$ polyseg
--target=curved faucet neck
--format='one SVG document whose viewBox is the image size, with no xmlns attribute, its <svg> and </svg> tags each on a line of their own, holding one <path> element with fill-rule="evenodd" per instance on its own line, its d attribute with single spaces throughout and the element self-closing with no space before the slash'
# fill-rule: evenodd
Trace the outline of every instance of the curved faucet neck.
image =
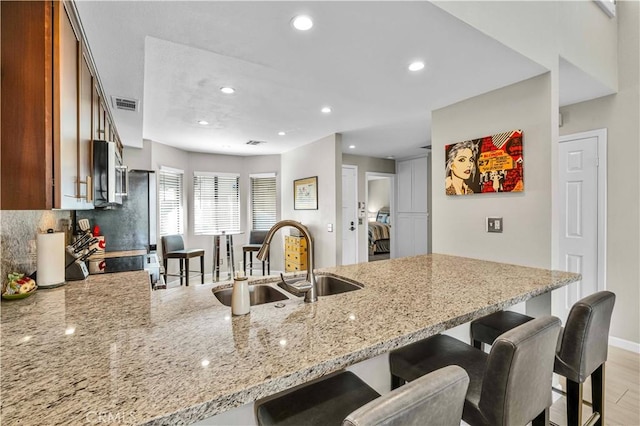
<svg viewBox="0 0 640 426">
<path fill-rule="evenodd" d="M 307 279 L 311 284 L 311 288 L 305 295 L 305 302 L 313 302 L 317 301 L 317 285 L 314 273 L 314 259 L 313 240 L 308 228 L 299 222 L 292 220 L 282 220 L 273 225 L 266 235 L 263 243 L 256 257 L 260 260 L 264 260 L 266 257 L 269 250 L 270 244 L 276 232 L 283 227 L 290 226 L 300 231 L 307 244 Z"/>
</svg>

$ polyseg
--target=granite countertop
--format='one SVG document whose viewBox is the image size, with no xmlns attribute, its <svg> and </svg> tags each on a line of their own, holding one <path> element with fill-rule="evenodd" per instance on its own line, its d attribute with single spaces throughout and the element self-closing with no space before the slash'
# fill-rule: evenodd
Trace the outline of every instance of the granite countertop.
<svg viewBox="0 0 640 426">
<path fill-rule="evenodd" d="M 323 269 L 319 273 L 340 276 L 364 285 L 361 290 L 320 298 L 317 303 L 305 304 L 301 298 L 288 299 L 280 309 L 272 303 L 252 307 L 249 315 L 233 318 L 229 307 L 222 306 L 211 292 L 215 284 L 195 285 L 151 292 L 146 271 L 98 275 L 51 290 L 39 290 L 30 298 L 3 302 L 1 316 L 1 424 L 74 424 L 95 423 L 100 414 L 127 424 L 189 424 L 372 357 L 578 280 L 575 274 L 435 254 Z"/>
</svg>

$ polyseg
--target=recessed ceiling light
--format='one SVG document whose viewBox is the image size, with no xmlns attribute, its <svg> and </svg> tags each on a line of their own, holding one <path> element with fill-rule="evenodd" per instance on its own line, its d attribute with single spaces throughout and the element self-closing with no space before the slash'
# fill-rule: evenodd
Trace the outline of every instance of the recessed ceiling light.
<svg viewBox="0 0 640 426">
<path fill-rule="evenodd" d="M 278 132 L 279 137 L 280 136 L 283 136 L 287 134 L 283 131 L 282 131 Z"/>
<path fill-rule="evenodd" d="M 301 15 L 294 17 L 291 22 L 294 28 L 301 31 L 306 31 L 312 28 L 313 27 L 313 23 L 312 19 L 308 16 L 304 15 Z"/>
<path fill-rule="evenodd" d="M 354 145 L 349 145 L 348 148 L 350 149 L 354 149 L 357 147 Z"/>
<path fill-rule="evenodd" d="M 235 89 L 231 87 L 221 87 L 220 90 L 222 93 L 227 94 L 231 94 L 235 93 Z"/>
<path fill-rule="evenodd" d="M 199 119 L 198 124 L 205 126 L 209 124 L 209 122 L 204 120 L 200 120 Z"/>
<path fill-rule="evenodd" d="M 411 71 L 417 71 L 422 70 L 425 66 L 425 64 L 423 62 L 419 61 L 415 61 L 410 64 L 408 68 Z"/>
<path fill-rule="evenodd" d="M 321 112 L 326 114 L 331 113 L 332 109 L 329 107 L 323 107 L 321 110 Z"/>
<path fill-rule="evenodd" d="M 385 158 L 390 159 L 394 159 L 394 156 L 388 156 Z"/>
</svg>

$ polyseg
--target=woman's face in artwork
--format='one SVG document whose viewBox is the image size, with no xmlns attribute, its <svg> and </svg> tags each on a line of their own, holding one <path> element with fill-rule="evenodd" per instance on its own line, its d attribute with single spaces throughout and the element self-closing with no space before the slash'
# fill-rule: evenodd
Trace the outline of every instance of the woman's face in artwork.
<svg viewBox="0 0 640 426">
<path fill-rule="evenodd" d="M 473 154 L 471 149 L 466 148 L 461 150 L 457 152 L 451 165 L 451 170 L 454 175 L 459 178 L 465 180 L 469 179 L 473 170 L 474 160 Z"/>
</svg>

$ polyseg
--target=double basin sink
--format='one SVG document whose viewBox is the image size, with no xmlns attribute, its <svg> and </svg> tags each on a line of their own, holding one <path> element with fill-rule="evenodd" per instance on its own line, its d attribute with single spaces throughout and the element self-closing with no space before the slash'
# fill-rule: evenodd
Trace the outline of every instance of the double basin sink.
<svg viewBox="0 0 640 426">
<path fill-rule="evenodd" d="M 249 285 L 250 306 L 281 301 L 290 299 L 296 296 L 285 290 L 283 283 L 280 282 L 276 285 L 284 290 L 277 290 L 274 286 L 267 284 L 263 284 Z M 343 293 L 361 289 L 362 287 L 355 284 L 336 277 L 324 275 L 317 275 L 316 279 L 318 290 L 318 296 L 320 297 Z M 215 296 L 224 306 L 231 306 L 232 288 L 224 288 L 226 289 L 212 290 Z"/>
</svg>

